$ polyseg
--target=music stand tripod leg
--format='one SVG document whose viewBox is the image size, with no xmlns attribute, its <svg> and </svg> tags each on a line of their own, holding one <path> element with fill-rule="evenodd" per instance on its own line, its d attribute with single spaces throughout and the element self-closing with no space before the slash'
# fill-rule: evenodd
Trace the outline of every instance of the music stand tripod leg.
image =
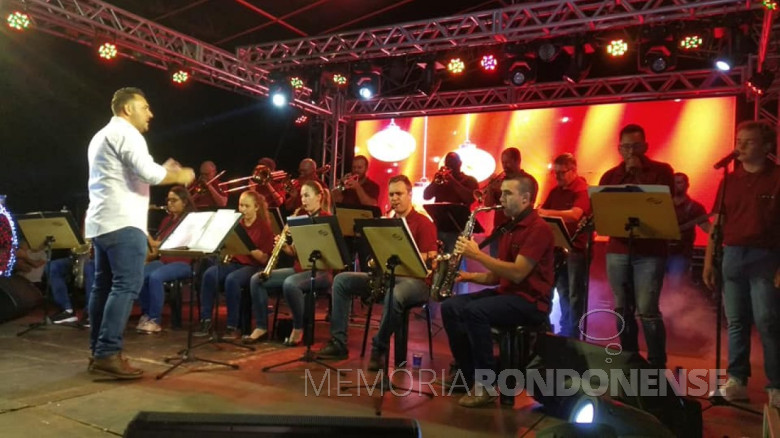
<svg viewBox="0 0 780 438">
<path fill-rule="evenodd" d="M 217 330 L 219 318 L 219 305 L 220 273 L 220 267 L 222 264 L 218 258 L 216 261 L 216 295 L 214 303 L 214 307 L 211 332 L 211 335 L 209 339 L 198 345 L 212 344 L 219 348 L 219 344 L 226 344 L 251 351 L 257 350 L 253 346 L 245 345 L 232 341 L 223 339 L 221 334 Z"/>
</svg>

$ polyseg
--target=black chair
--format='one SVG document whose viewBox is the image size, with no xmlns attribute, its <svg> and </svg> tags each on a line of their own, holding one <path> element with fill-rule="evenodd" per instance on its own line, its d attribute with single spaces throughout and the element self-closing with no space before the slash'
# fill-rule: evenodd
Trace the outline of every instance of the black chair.
<svg viewBox="0 0 780 438">
<path fill-rule="evenodd" d="M 429 353 L 430 359 L 433 360 L 432 325 L 432 319 L 430 309 L 426 301 L 405 308 L 402 313 L 401 322 L 395 334 L 394 347 L 395 366 L 398 367 L 406 361 L 407 355 L 409 320 L 410 313 L 414 309 L 420 307 L 425 310 L 428 335 Z M 361 351 L 361 357 L 364 357 L 366 348 L 369 329 L 373 307 L 373 303 L 368 306 L 368 312 L 367 312 Z"/>
<path fill-rule="evenodd" d="M 506 369 L 525 370 L 532 358 L 536 349 L 538 342 L 549 329 L 549 323 L 546 322 L 536 325 L 496 327 L 491 327 L 491 332 L 498 345 L 499 353 L 498 367 L 497 374 Z M 500 397 L 501 404 L 509 406 L 514 406 L 514 396 L 502 393 Z M 508 387 L 514 387 L 516 383 L 512 380 L 515 378 L 509 375 L 507 383 Z"/>
<path fill-rule="evenodd" d="M 279 307 L 283 294 L 281 287 L 271 288 L 271 290 L 274 290 L 276 297 L 274 304 L 273 316 L 272 321 L 271 330 L 269 334 L 269 339 L 273 339 L 277 329 L 278 323 Z M 323 288 L 315 288 L 314 292 L 315 294 L 315 298 L 321 295 L 329 296 L 328 303 L 328 315 L 330 315 L 332 309 L 331 290 L 331 286 Z M 325 320 L 328 320 L 327 316 Z"/>
</svg>

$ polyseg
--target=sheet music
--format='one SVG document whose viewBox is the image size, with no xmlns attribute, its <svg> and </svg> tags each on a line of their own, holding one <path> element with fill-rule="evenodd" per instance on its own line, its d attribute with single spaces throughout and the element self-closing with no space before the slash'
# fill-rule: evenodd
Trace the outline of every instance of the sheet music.
<svg viewBox="0 0 780 438">
<path fill-rule="evenodd" d="M 621 185 L 613 185 L 591 186 L 588 187 L 588 194 L 590 197 L 594 193 L 607 191 L 618 192 L 630 192 L 661 193 L 670 193 L 669 187 L 665 185 L 648 185 L 626 184 Z"/>
<path fill-rule="evenodd" d="M 188 249 L 208 253 L 216 251 L 226 235 L 232 230 L 241 214 L 232 210 L 222 209 L 212 212 L 195 212 L 189 213 L 169 237 L 163 243 L 160 250 Z"/>
</svg>

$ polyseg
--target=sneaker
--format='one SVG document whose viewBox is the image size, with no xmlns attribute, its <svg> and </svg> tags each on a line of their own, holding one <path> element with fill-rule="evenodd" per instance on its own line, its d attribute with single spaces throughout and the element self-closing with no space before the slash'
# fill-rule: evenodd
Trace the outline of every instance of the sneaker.
<svg viewBox="0 0 780 438">
<path fill-rule="evenodd" d="M 91 372 L 105 375 L 119 379 L 137 379 L 143 376 L 143 370 L 132 367 L 126 359 L 122 357 L 121 353 L 102 358 L 94 358 L 94 359 L 89 370 Z"/>
<path fill-rule="evenodd" d="M 78 318 L 72 310 L 65 310 L 49 318 L 53 324 L 74 323 L 78 321 Z"/>
<path fill-rule="evenodd" d="M 372 351 L 369 362 L 367 367 L 368 371 L 372 371 L 376 372 L 384 368 L 386 361 L 385 353 L 382 352 Z"/>
<path fill-rule="evenodd" d="M 86 328 L 90 328 L 91 326 L 89 317 L 88 313 L 84 312 L 81 317 L 79 321 L 79 323 L 82 327 Z"/>
<path fill-rule="evenodd" d="M 485 406 L 493 402 L 498 396 L 496 390 L 491 386 L 486 387 L 478 383 L 473 386 L 471 391 L 458 400 L 459 405 L 465 407 L 478 407 Z"/>
<path fill-rule="evenodd" d="M 733 377 L 729 377 L 726 383 L 708 395 L 711 397 L 721 397 L 729 402 L 744 401 L 748 401 L 748 397 L 747 386 L 742 383 L 739 379 Z"/>
<path fill-rule="evenodd" d="M 776 408 L 780 408 L 780 389 L 771 388 L 767 390 L 769 397 L 769 405 L 772 407 Z"/>
<path fill-rule="evenodd" d="M 230 339 L 235 339 L 239 338 L 240 334 L 238 329 L 236 327 L 228 326 L 227 326 L 223 335 L 222 338 L 232 340 Z"/>
<path fill-rule="evenodd" d="M 211 319 L 205 319 L 200 321 L 200 329 L 196 332 L 193 333 L 193 336 L 198 337 L 205 337 L 211 335 L 212 325 Z"/>
<path fill-rule="evenodd" d="M 161 326 L 157 322 L 152 319 L 149 319 L 142 324 L 141 324 L 136 328 L 137 332 L 143 334 L 153 334 L 160 333 L 162 330 Z"/>
<path fill-rule="evenodd" d="M 136 327 L 137 330 L 141 328 L 144 324 L 150 320 L 150 318 L 148 315 L 144 314 L 142 314 L 140 318 Z"/>
<path fill-rule="evenodd" d="M 317 358 L 324 359 L 329 359 L 342 360 L 348 358 L 348 352 L 347 348 L 335 339 L 331 339 L 324 347 L 317 352 Z"/>
</svg>

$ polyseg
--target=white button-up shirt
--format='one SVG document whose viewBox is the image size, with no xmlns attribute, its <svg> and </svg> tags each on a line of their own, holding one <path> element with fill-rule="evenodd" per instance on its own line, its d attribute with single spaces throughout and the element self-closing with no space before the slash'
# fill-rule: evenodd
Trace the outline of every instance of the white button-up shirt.
<svg viewBox="0 0 780 438">
<path fill-rule="evenodd" d="M 149 184 L 158 184 L 164 179 L 167 173 L 166 169 L 155 162 L 149 153 L 146 141 L 141 133 L 125 119 L 116 116 L 111 118 L 110 122 L 93 137 L 88 148 L 89 178 L 88 184 L 90 201 L 85 220 L 85 238 L 93 238 L 126 227 L 135 227 L 146 233 L 149 201 Z"/>
</svg>

